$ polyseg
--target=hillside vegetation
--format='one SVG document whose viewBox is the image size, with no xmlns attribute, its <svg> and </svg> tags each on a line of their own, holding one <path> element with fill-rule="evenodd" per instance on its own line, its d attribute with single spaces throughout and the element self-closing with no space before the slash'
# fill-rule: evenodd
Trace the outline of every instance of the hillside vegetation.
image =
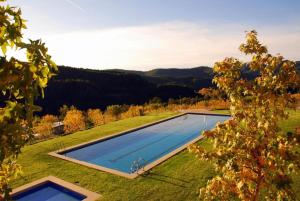
<svg viewBox="0 0 300 201">
<path fill-rule="evenodd" d="M 208 67 L 201 67 L 181 69 L 172 68 L 168 69 L 156 69 L 148 71 L 135 71 L 115 69 L 111 70 L 96 70 L 76 68 L 60 66 L 58 75 L 51 79 L 49 84 L 45 91 L 45 99 L 39 99 L 37 103 L 43 108 L 42 114 L 57 114 L 59 108 L 63 105 L 74 105 L 78 108 L 84 110 L 91 108 L 98 108 L 105 109 L 108 105 L 119 104 L 142 104 L 154 97 L 158 97 L 165 101 L 171 98 L 175 99 L 185 97 L 195 97 L 199 95 L 195 91 L 205 87 L 212 87 L 213 70 Z M 252 78 L 254 75 L 245 71 L 244 73 L 246 77 Z M 297 67 L 299 73 L 300 71 L 300 62 L 297 62 Z"/>
</svg>

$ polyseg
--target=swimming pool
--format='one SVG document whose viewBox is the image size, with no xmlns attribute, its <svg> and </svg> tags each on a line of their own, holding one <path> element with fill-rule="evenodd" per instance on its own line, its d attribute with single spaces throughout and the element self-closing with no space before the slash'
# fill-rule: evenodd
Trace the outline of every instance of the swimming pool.
<svg viewBox="0 0 300 201">
<path fill-rule="evenodd" d="M 218 122 L 222 122 L 230 118 L 230 116 L 226 115 L 201 114 L 193 113 L 187 113 L 182 115 L 181 115 L 158 122 L 139 128 L 106 138 L 97 140 L 89 143 L 84 144 L 51 154 L 51 155 L 98 169 L 113 173 L 130 178 L 136 177 L 137 173 L 145 171 L 163 161 L 187 147 L 189 145 L 199 140 L 202 136 L 200 135 L 202 131 L 213 129 Z"/>
<path fill-rule="evenodd" d="M 46 177 L 15 189 L 11 195 L 13 200 L 18 201 L 94 201 L 101 196 L 97 194 L 65 181 L 52 176 Z"/>
<path fill-rule="evenodd" d="M 85 199 L 86 197 L 82 195 L 64 188 L 56 184 L 49 181 L 37 187 L 13 197 L 13 200 L 18 201 L 42 201 L 40 200 L 47 201 L 81 201 Z"/>
</svg>

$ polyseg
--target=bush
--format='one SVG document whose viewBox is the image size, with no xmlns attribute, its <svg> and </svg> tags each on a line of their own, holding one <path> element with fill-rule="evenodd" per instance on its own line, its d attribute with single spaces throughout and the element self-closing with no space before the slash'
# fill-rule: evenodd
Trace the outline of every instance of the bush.
<svg viewBox="0 0 300 201">
<path fill-rule="evenodd" d="M 124 109 L 121 105 L 110 105 L 112 106 L 108 106 L 106 110 L 107 115 L 113 116 L 116 120 L 120 119 L 120 117 L 121 113 L 125 110 Z"/>
<path fill-rule="evenodd" d="M 130 106 L 128 110 L 124 113 L 122 115 L 123 118 L 126 118 L 138 116 L 143 116 L 144 114 L 144 108 L 141 106 Z"/>
<path fill-rule="evenodd" d="M 63 120 L 65 118 L 66 114 L 69 110 L 71 110 L 78 109 L 73 105 L 69 107 L 66 105 L 64 105 L 60 107 L 59 110 L 59 115 L 60 113 L 59 118 L 59 120 Z"/>
<path fill-rule="evenodd" d="M 74 109 L 67 112 L 63 122 L 64 124 L 64 129 L 65 133 L 72 133 L 77 131 L 84 130 L 86 127 L 85 119 L 83 114 L 82 111 L 76 110 L 78 109 Z"/>
<path fill-rule="evenodd" d="M 33 129 L 34 132 L 39 135 L 39 138 L 46 138 L 50 136 L 53 132 L 53 124 L 58 121 L 58 118 L 56 116 L 50 115 L 46 115 L 41 118 L 41 119 Z"/>
<path fill-rule="evenodd" d="M 104 124 L 104 118 L 101 110 L 99 109 L 90 109 L 87 111 L 87 115 L 88 123 L 89 121 L 92 125 L 93 126 L 98 126 Z"/>
<path fill-rule="evenodd" d="M 292 102 L 292 107 L 296 108 L 300 107 L 300 93 L 295 94 L 291 95 L 292 96 L 293 104 Z"/>
</svg>

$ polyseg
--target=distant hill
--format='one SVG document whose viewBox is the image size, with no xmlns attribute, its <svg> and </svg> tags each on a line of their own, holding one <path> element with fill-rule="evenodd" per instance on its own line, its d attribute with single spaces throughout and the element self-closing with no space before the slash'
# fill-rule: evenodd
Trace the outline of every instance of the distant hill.
<svg viewBox="0 0 300 201">
<path fill-rule="evenodd" d="M 189 68 L 172 68 L 162 69 L 160 68 L 147 71 L 128 70 L 118 69 L 114 69 L 104 70 L 102 71 L 109 72 L 122 73 L 133 74 L 137 74 L 142 76 L 159 77 L 181 78 L 186 77 L 200 77 L 203 75 L 212 75 L 212 69 L 211 67 L 203 66 L 199 66 L 201 67 Z"/>
<path fill-rule="evenodd" d="M 181 69 L 176 68 L 162 69 L 155 69 L 148 71 L 147 71 L 144 73 L 146 76 L 163 77 L 182 78 L 187 77 L 202 77 L 205 75 L 213 76 L 212 68 L 204 66 L 200 66 L 202 67 L 189 68 Z"/>
<path fill-rule="evenodd" d="M 205 66 L 190 68 L 181 68 L 183 69 L 177 68 L 159 69 L 155 69 L 148 71 L 136 71 L 117 69 L 108 70 L 104 70 L 104 72 L 119 73 L 134 74 L 139 75 L 143 77 L 150 82 L 159 85 L 178 85 L 188 87 L 197 90 L 200 88 L 213 86 L 212 85 L 211 81 L 213 77 L 213 73 L 212 68 Z"/>
<path fill-rule="evenodd" d="M 45 91 L 45 99 L 37 99 L 37 104 L 43 107 L 42 114 L 50 113 L 55 115 L 63 104 L 69 105 L 74 105 L 80 109 L 85 110 L 91 108 L 99 108 L 104 109 L 106 106 L 114 104 L 142 104 L 154 97 L 160 97 L 163 101 L 167 101 L 169 98 L 194 97 L 198 94 L 194 93 L 194 89 L 184 85 L 172 84 L 157 84 L 154 82 L 150 82 L 145 76 L 134 73 L 115 71 L 106 71 L 83 69 L 61 66 L 59 66 L 59 72 L 55 77 L 51 79 Z"/>
<path fill-rule="evenodd" d="M 211 68 L 203 66 L 194 68 L 176 69 L 177 68 L 163 69 L 156 69 L 148 71 L 132 71 L 119 69 L 105 70 L 98 70 L 84 69 L 61 66 L 59 66 L 59 72 L 49 83 L 45 91 L 45 98 L 37 101 L 38 105 L 42 106 L 43 110 L 43 114 L 47 113 L 56 114 L 60 106 L 64 104 L 69 105 L 74 105 L 80 109 L 85 110 L 91 108 L 99 108 L 104 109 L 106 106 L 114 104 L 142 104 L 157 96 L 166 102 L 169 98 L 192 97 L 197 96 L 196 91 L 204 87 L 212 87 L 213 72 Z M 256 76 L 252 73 L 248 73 L 246 69 L 244 75 L 250 78 Z M 300 74 L 300 62 L 297 62 L 297 70 Z"/>
</svg>

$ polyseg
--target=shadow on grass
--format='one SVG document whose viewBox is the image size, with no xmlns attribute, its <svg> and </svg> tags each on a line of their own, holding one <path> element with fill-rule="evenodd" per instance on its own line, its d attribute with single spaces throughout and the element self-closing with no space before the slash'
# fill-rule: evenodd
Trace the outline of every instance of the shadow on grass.
<svg viewBox="0 0 300 201">
<path fill-rule="evenodd" d="M 185 184 L 191 183 L 190 182 L 179 178 L 168 176 L 160 174 L 149 172 L 147 172 L 141 175 L 143 178 L 150 179 L 162 182 L 176 186 L 184 188 L 186 188 Z"/>
</svg>

